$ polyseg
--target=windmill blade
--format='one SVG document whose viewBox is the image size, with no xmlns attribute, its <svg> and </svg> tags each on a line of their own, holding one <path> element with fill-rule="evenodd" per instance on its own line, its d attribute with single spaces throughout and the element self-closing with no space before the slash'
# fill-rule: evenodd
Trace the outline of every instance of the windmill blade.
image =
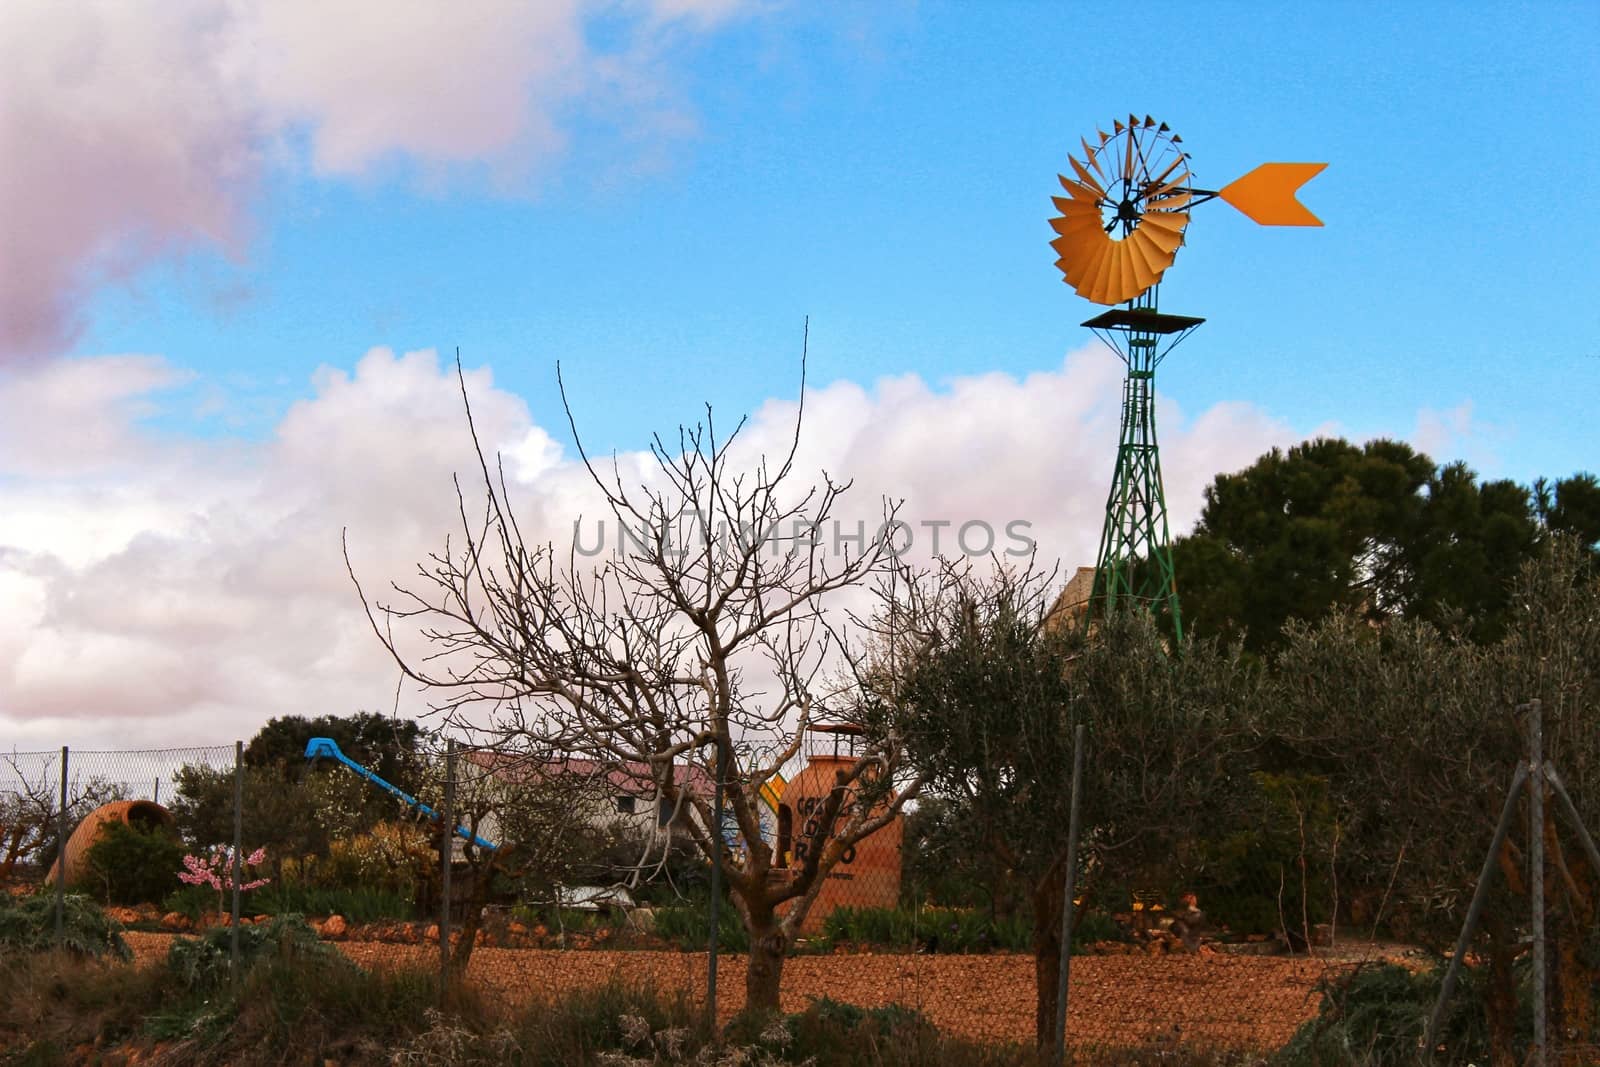
<svg viewBox="0 0 1600 1067">
<path fill-rule="evenodd" d="M 1181 211 L 1149 212 L 1140 217 L 1140 228 L 1149 227 L 1174 233 L 1181 234 L 1189 219 L 1188 213 Z"/>
<path fill-rule="evenodd" d="M 1258 224 L 1280 226 L 1321 226 L 1323 222 L 1295 198 L 1297 190 L 1327 167 L 1327 163 L 1266 163 L 1217 191 L 1217 195 Z"/>
<path fill-rule="evenodd" d="M 1061 214 L 1063 221 L 1080 220 L 1092 220 L 1097 226 L 1100 215 L 1099 209 L 1095 204 L 1081 200 L 1061 197 L 1052 197 L 1052 202 Z"/>
<path fill-rule="evenodd" d="M 1157 248 L 1167 259 L 1167 265 L 1171 265 L 1171 260 L 1182 243 L 1182 231 L 1175 231 L 1156 225 L 1146 225 L 1142 222 L 1140 227 L 1134 231 L 1136 235 L 1142 235 L 1141 241 Z"/>
<path fill-rule="evenodd" d="M 1112 252 L 1109 245 L 1100 250 L 1096 256 L 1086 265 L 1087 269 L 1083 271 L 1074 283 L 1075 290 L 1082 296 L 1094 302 L 1100 302 L 1100 281 Z"/>
<path fill-rule="evenodd" d="M 1101 238 L 1098 215 L 1081 215 L 1073 214 L 1050 220 L 1052 227 L 1061 238 L 1076 243 L 1088 243 Z"/>
<path fill-rule="evenodd" d="M 1143 270 L 1145 274 L 1157 274 L 1171 264 L 1171 259 L 1151 237 L 1142 225 L 1132 233 L 1124 242 L 1132 251 L 1134 260 Z"/>
<path fill-rule="evenodd" d="M 1148 213 L 1142 217 L 1139 229 L 1158 247 L 1166 254 L 1175 256 L 1177 250 L 1183 243 L 1184 230 L 1190 217 L 1187 212 Z"/>
<path fill-rule="evenodd" d="M 1129 299 L 1147 286 L 1140 281 L 1149 273 L 1143 263 L 1138 260 L 1133 247 L 1127 240 L 1118 243 L 1117 266 L 1112 278 L 1113 286 L 1111 294 L 1117 302 Z"/>
<path fill-rule="evenodd" d="M 1186 169 L 1184 171 L 1163 184 L 1153 189 L 1147 194 L 1147 198 L 1155 198 L 1165 196 L 1175 190 L 1183 187 L 1192 177 L 1191 173 Z"/>
<path fill-rule="evenodd" d="M 1096 186 L 1092 188 L 1061 175 L 1057 175 L 1060 183 L 1065 190 L 1076 200 L 1096 205 L 1106 194 Z"/>
<path fill-rule="evenodd" d="M 1185 163 L 1185 157 L 1180 153 L 1166 168 L 1162 173 L 1153 180 L 1152 184 L 1159 185 L 1167 180 L 1173 173 Z M 1179 182 L 1186 181 L 1190 175 L 1185 167 L 1184 172 L 1174 181 Z M 1168 187 L 1164 185 L 1161 189 L 1154 190 L 1150 195 L 1158 195 Z"/>
<path fill-rule="evenodd" d="M 1104 172 L 1095 157 L 1095 150 L 1090 148 L 1086 138 L 1081 137 L 1080 141 L 1082 145 L 1088 165 L 1094 168 L 1095 172 L 1103 179 L 1105 178 Z"/>
<path fill-rule="evenodd" d="M 1069 163 L 1083 183 L 1097 192 L 1101 198 L 1105 196 L 1105 190 L 1091 175 L 1088 169 L 1075 158 L 1069 154 Z"/>
<path fill-rule="evenodd" d="M 1148 251 L 1141 242 L 1134 240 L 1134 234 L 1130 232 L 1129 236 L 1118 243 L 1121 265 L 1118 277 L 1119 288 L 1137 287 L 1141 279 L 1149 275 L 1151 268 L 1147 255 Z"/>
<path fill-rule="evenodd" d="M 1096 261 L 1093 271 L 1086 276 L 1085 285 L 1089 292 L 1089 298 L 1100 303 L 1116 302 L 1104 299 L 1102 295 L 1110 289 L 1117 270 L 1117 262 L 1120 257 L 1121 241 L 1107 241 L 1104 246 L 1103 253 Z"/>
<path fill-rule="evenodd" d="M 1179 210 L 1185 207 L 1192 201 L 1193 197 L 1191 193 L 1186 191 L 1164 196 L 1152 196 L 1146 199 L 1146 212 L 1169 212 Z"/>
</svg>

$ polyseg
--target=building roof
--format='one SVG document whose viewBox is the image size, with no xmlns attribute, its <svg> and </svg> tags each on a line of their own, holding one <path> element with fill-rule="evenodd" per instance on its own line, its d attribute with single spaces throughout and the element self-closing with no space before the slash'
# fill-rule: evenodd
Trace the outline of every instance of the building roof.
<svg viewBox="0 0 1600 1067">
<path fill-rule="evenodd" d="M 637 761 L 604 761 L 577 757 L 545 759 L 486 750 L 463 751 L 462 757 L 490 774 L 509 782 L 525 782 L 548 776 L 571 775 L 589 780 L 604 781 L 613 792 L 640 797 L 654 797 L 656 789 L 649 764 Z M 692 795 L 708 801 L 714 795 L 714 784 L 709 774 L 700 766 L 680 762 L 673 765 L 673 780 Z"/>
</svg>

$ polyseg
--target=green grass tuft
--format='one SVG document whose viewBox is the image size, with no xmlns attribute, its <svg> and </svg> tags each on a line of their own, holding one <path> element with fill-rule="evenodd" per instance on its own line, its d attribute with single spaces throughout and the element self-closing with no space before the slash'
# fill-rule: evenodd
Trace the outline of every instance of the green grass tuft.
<svg viewBox="0 0 1600 1067">
<path fill-rule="evenodd" d="M 55 930 L 55 895 L 51 892 L 41 892 L 14 902 L 0 896 L 0 947 L 19 952 L 47 952 L 59 948 L 84 957 L 131 960 L 131 953 L 122 936 L 122 926 L 107 917 L 103 910 L 89 898 L 80 894 L 68 893 L 64 897 L 62 938 L 58 941 Z"/>
</svg>

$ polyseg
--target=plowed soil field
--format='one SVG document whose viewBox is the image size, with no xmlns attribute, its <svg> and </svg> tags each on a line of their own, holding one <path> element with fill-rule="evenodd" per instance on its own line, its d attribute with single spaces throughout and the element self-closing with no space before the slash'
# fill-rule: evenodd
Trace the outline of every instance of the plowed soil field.
<svg viewBox="0 0 1600 1067">
<path fill-rule="evenodd" d="M 1125 1047 L 1161 1045 L 1218 1046 L 1264 1050 L 1280 1047 L 1317 1008 L 1314 984 L 1329 972 L 1330 960 L 1320 959 L 1205 954 L 1081 956 L 1072 961 L 1069 1030 L 1076 1044 Z M 868 1007 L 898 1003 L 922 1010 L 945 1032 L 990 1042 L 1032 1041 L 1035 988 L 1033 957 L 1014 954 L 968 955 L 862 954 L 795 956 L 784 964 L 782 1006 L 785 1011 L 800 1011 L 818 996 Z M 704 992 L 707 961 L 704 954 L 657 951 L 554 950 L 479 947 L 474 953 L 468 976 L 482 988 L 512 1005 L 552 996 L 564 990 L 601 984 L 613 976 L 650 983 L 663 992 L 683 988 L 698 999 Z M 361 966 L 435 966 L 438 946 L 342 941 L 338 947 Z M 743 1006 L 744 957 L 729 954 L 719 960 L 719 1017 L 729 1018 Z M 141 962 L 163 959 L 172 934 L 128 933 L 127 940 Z"/>
</svg>

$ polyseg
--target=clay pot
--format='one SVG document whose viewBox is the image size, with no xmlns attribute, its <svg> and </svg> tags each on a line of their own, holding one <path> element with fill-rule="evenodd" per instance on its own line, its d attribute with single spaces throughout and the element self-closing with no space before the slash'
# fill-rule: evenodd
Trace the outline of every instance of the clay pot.
<svg viewBox="0 0 1600 1067">
<path fill-rule="evenodd" d="M 171 812 L 162 805 L 146 800 L 122 800 L 104 804 L 85 817 L 69 837 L 64 850 L 66 882 L 70 886 L 81 880 L 86 872 L 87 853 L 98 838 L 103 827 L 114 822 L 141 828 L 162 827 L 170 829 L 175 827 L 175 819 Z M 57 858 L 47 876 L 47 882 L 54 883 L 62 867 L 61 858 Z"/>
</svg>

